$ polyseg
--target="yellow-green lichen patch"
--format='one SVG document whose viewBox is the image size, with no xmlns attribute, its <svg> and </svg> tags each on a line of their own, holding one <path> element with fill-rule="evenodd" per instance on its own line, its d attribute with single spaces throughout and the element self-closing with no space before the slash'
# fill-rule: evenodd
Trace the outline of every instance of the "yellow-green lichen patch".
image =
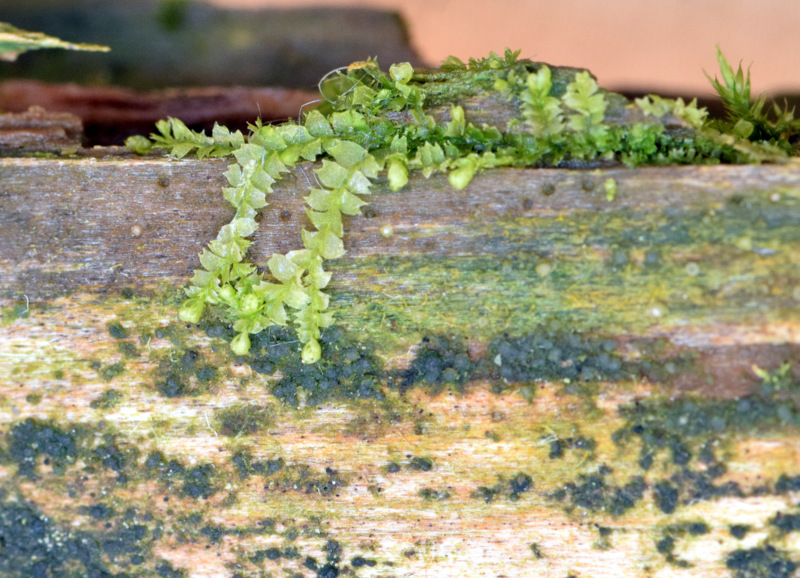
<svg viewBox="0 0 800 578">
<path fill-rule="evenodd" d="M 361 288 L 366 303 L 345 291 L 334 296 L 342 321 L 349 325 L 366 320 L 365 332 L 377 339 L 399 340 L 398 331 L 468 334 L 463 322 L 464 310 L 482 334 L 520 333 L 537 323 L 556 317 L 574 328 L 634 332 L 677 329 L 687 324 L 726 320 L 742 323 L 795 319 L 799 309 L 793 295 L 798 285 L 796 255 L 800 253 L 800 240 L 797 235 L 798 205 L 792 196 L 774 203 L 767 192 L 733 198 L 721 206 L 701 204 L 683 209 L 651 209 L 636 211 L 571 212 L 568 221 L 556 216 L 515 217 L 471 225 L 463 235 L 479 240 L 482 253 L 457 257 L 380 257 L 336 264 L 335 272 L 380 281 Z M 742 238 L 750 241 L 743 249 Z"/>
</svg>

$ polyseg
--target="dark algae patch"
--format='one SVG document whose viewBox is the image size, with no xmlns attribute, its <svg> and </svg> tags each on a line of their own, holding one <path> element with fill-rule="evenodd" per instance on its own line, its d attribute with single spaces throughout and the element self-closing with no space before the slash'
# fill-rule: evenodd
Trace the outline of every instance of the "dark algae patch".
<svg viewBox="0 0 800 578">
<path fill-rule="evenodd" d="M 17 465 L 17 475 L 33 479 L 39 478 L 50 472 L 55 475 L 62 475 L 71 467 L 82 461 L 82 470 L 87 473 L 97 473 L 101 471 L 109 471 L 115 473 L 117 482 L 125 483 L 137 466 L 138 452 L 136 448 L 120 446 L 116 436 L 110 433 L 102 433 L 97 428 L 84 425 L 73 425 L 61 426 L 51 421 L 29 418 L 14 425 L 5 436 L 7 459 Z"/>
<path fill-rule="evenodd" d="M 575 332 L 569 332 L 561 330 L 551 331 L 545 326 L 536 331 L 521 337 L 502 337 L 493 341 L 489 348 L 489 356 L 497 367 L 492 373 L 502 380 L 508 382 L 523 382 L 565 380 L 593 381 L 598 379 L 617 380 L 623 375 L 623 364 L 616 352 L 617 344 L 612 340 L 592 337 Z"/>
<path fill-rule="evenodd" d="M 162 534 L 161 524 L 150 515 L 141 513 L 132 508 L 120 513 L 100 504 L 92 507 L 82 514 L 97 522 L 95 530 L 76 530 L 72 523 L 60 523 L 46 516 L 33 505 L 23 500 L 11 497 L 4 490 L 0 492 L 0 574 L 13 578 L 32 578 L 56 576 L 82 576 L 96 578 L 133 575 L 153 575 L 153 571 L 165 563 L 153 557 L 152 547 Z"/>
<path fill-rule="evenodd" d="M 483 500 L 487 504 L 491 503 L 498 497 L 503 496 L 512 502 L 519 500 L 522 495 L 530 491 L 533 487 L 533 481 L 530 475 L 523 472 L 517 472 L 511 479 L 507 481 L 501 478 L 492 487 L 480 486 L 470 494 L 472 498 Z"/>
<path fill-rule="evenodd" d="M 415 385 L 427 388 L 433 394 L 437 394 L 446 387 L 450 387 L 462 392 L 465 382 L 474 374 L 474 367 L 467 353 L 467 347 L 463 340 L 441 336 L 424 337 L 412 362 L 399 376 L 399 387 L 402 392 Z"/>
<path fill-rule="evenodd" d="M 244 481 L 255 476 L 260 477 L 263 483 L 262 488 L 265 492 L 295 493 L 319 496 L 327 498 L 336 497 L 339 489 L 348 485 L 348 480 L 332 467 L 327 467 L 322 470 L 316 469 L 301 463 L 288 463 L 281 457 L 276 457 L 260 460 L 254 459 L 251 453 L 246 450 L 239 450 L 232 456 L 231 461 L 237 476 Z"/>
<path fill-rule="evenodd" d="M 639 446 L 639 467 L 648 472 L 658 463 L 660 472 L 666 469 L 672 472 L 652 483 L 653 501 L 664 514 L 672 514 L 682 504 L 728 496 L 743 497 L 744 492 L 735 481 L 719 482 L 727 470 L 725 462 L 716 456 L 716 448 L 723 447 L 728 436 L 732 434 L 751 434 L 800 425 L 800 388 L 786 364 L 773 372 L 757 370 L 762 379 L 761 389 L 752 394 L 733 399 L 707 399 L 690 395 L 670 400 L 656 399 L 641 400 L 619 408 L 619 414 L 626 419 L 626 424 L 611 435 L 615 444 L 627 450 L 632 442 Z M 775 483 L 774 494 L 797 490 L 793 476 L 781 475 Z"/>
<path fill-rule="evenodd" d="M 124 373 L 126 369 L 123 361 L 116 362 L 111 364 L 104 365 L 99 361 L 95 360 L 90 362 L 90 367 L 96 371 L 101 379 L 107 382 L 112 380 L 118 376 Z"/>
<path fill-rule="evenodd" d="M 661 481 L 654 484 L 653 494 L 654 500 L 659 509 L 666 514 L 670 514 L 674 512 L 678 505 L 679 493 L 678 489 L 671 483 L 665 481 Z"/>
<path fill-rule="evenodd" d="M 250 452 L 245 450 L 238 451 L 232 456 L 231 460 L 236 472 L 241 478 L 245 479 L 253 475 L 270 476 L 282 470 L 286 465 L 285 461 L 280 457 L 264 460 L 254 460 Z"/>
<path fill-rule="evenodd" d="M 312 407 L 333 399 L 384 399 L 380 385 L 385 374 L 381 364 L 368 347 L 362 345 L 338 325 L 326 330 L 319 340 L 324 358 L 315 364 L 303 364 L 297 345 L 297 339 L 293 332 L 287 329 L 270 329 L 252 337 L 250 353 L 245 360 L 255 372 L 271 376 L 280 370 L 283 377 L 271 386 L 272 394 L 281 401 L 295 407 L 302 403 Z"/>
<path fill-rule="evenodd" d="M 447 489 L 429 488 L 424 488 L 419 490 L 418 494 L 423 500 L 428 501 L 441 501 L 450 499 L 453 495 Z"/>
<path fill-rule="evenodd" d="M 113 321 L 108 324 L 107 327 L 109 334 L 115 339 L 120 340 L 125 339 L 129 337 L 129 331 L 118 321 Z"/>
<path fill-rule="evenodd" d="M 694 522 L 685 522 L 669 525 L 661 529 L 661 536 L 656 542 L 656 548 L 658 552 L 664 555 L 667 562 L 672 565 L 682 568 L 690 568 L 692 564 L 678 557 L 673 553 L 680 540 L 689 540 L 693 537 L 697 537 L 707 534 L 710 530 L 707 524 L 701 521 Z"/>
<path fill-rule="evenodd" d="M 164 396 L 169 398 L 178 397 L 189 397 L 208 392 L 218 378 L 218 371 L 215 366 L 206 362 L 203 353 L 196 349 L 186 349 L 174 348 L 169 351 L 168 357 L 159 363 L 156 373 L 156 389 Z"/>
<path fill-rule="evenodd" d="M 791 513 L 791 514 L 779 512 L 776 516 L 769 521 L 770 525 L 776 527 L 782 534 L 786 534 L 792 532 L 800 531 L 800 513 Z"/>
<path fill-rule="evenodd" d="M 92 409 L 103 410 L 110 410 L 119 404 L 125 396 L 121 392 L 112 388 L 105 391 L 99 396 L 90 402 L 90 406 Z"/>
<path fill-rule="evenodd" d="M 188 467 L 176 459 L 168 459 L 162 452 L 155 451 L 149 453 L 144 462 L 144 466 L 148 473 L 170 488 L 174 489 L 180 495 L 186 496 L 197 500 L 211 497 L 218 491 L 215 466 L 209 463 Z"/>
<path fill-rule="evenodd" d="M 251 435 L 265 428 L 271 424 L 272 420 L 272 413 L 271 408 L 254 404 L 238 403 L 231 406 L 214 410 L 214 417 L 219 431 L 222 435 L 235 437 L 245 435 Z"/>
<path fill-rule="evenodd" d="M 49 466 L 55 473 L 62 472 L 69 466 L 76 462 L 80 453 L 79 445 L 85 434 L 81 428 L 77 427 L 62 428 L 52 422 L 28 418 L 12 427 L 6 436 L 7 455 L 11 462 L 16 463 L 18 475 L 30 478 L 37 478 L 37 471 L 43 466 Z"/>
<path fill-rule="evenodd" d="M 633 476 L 625 484 L 617 486 L 610 483 L 605 479 L 613 472 L 606 466 L 600 466 L 597 473 L 587 474 L 579 474 L 574 482 L 569 482 L 560 489 L 551 494 L 551 498 L 564 503 L 568 512 L 579 508 L 593 513 L 602 512 L 617 516 L 621 515 L 636 506 L 643 498 L 646 486 L 644 478 L 640 476 Z"/>
<path fill-rule="evenodd" d="M 725 562 L 726 566 L 731 572 L 734 578 L 791 578 L 797 568 L 797 563 L 791 560 L 787 553 L 779 550 L 769 545 L 745 550 L 737 550 L 730 553 L 727 557 Z"/>
</svg>

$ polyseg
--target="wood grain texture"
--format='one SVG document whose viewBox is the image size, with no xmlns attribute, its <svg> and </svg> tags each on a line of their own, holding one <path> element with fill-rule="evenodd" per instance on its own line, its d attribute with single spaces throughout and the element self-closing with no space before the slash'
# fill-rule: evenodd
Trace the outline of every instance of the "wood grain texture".
<svg viewBox="0 0 800 578">
<path fill-rule="evenodd" d="M 0 569 L 10 575 L 33 575 L 34 565 L 58 573 L 188 576 L 791 576 L 800 561 L 800 435 L 800 169 L 799 165 L 570 170 L 497 170 L 479 175 L 464 191 L 452 192 L 444 176 L 414 177 L 402 193 L 378 186 L 365 215 L 346 222 L 346 257 L 336 262 L 330 291 L 338 325 L 326 333 L 321 366 L 301 366 L 291 334 L 272 330 L 246 359 L 230 355 L 224 321 L 188 327 L 175 319 L 181 288 L 198 264 L 197 252 L 231 216 L 220 195 L 225 162 L 126 157 L 96 152 L 94 158 L 0 159 L 0 531 L 8 554 Z M 310 165 L 300 167 L 279 184 L 261 220 L 251 255 L 256 263 L 298 247 L 305 195 L 313 178 Z M 614 177 L 619 193 L 608 201 L 602 183 Z"/>
</svg>

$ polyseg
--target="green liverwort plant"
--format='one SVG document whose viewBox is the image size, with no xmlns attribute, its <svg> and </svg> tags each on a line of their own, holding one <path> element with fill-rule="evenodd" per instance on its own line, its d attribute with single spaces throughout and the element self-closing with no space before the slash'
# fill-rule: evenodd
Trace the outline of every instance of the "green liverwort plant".
<svg viewBox="0 0 800 578">
<path fill-rule="evenodd" d="M 770 144 L 745 140 L 738 129 L 729 134 L 708 126 L 704 111 L 692 103 L 651 96 L 631 103 L 619 95 L 602 90 L 587 71 L 552 69 L 544 64 L 518 59 L 518 52 L 510 51 L 465 63 L 451 56 L 438 71 L 416 71 L 407 63 L 391 65 L 387 75 L 372 61 L 358 62 L 327 77 L 319 86 L 324 102 L 300 120 L 277 125 L 251 124 L 249 137 L 216 125 L 210 136 L 189 130 L 179 119 L 160 121 L 152 138 L 132 137 L 126 144 L 142 154 L 153 148 L 167 148 L 174 156 L 233 157 L 223 195 L 233 209 L 233 217 L 199 255 L 202 268 L 195 272 L 178 315 L 183 321 L 196 323 L 210 306 L 232 321 L 236 334 L 230 345 L 236 354 L 247 354 L 251 336 L 273 325 L 293 325 L 302 346 L 302 361 L 313 364 L 321 357 L 320 334 L 334 322 L 326 289 L 332 276 L 324 263 L 345 255 L 343 216 L 360 214 L 378 177 L 384 174 L 392 191 L 402 190 L 414 170 L 427 177 L 436 172 L 446 172 L 453 189 L 464 189 L 482 169 L 504 166 L 595 166 L 619 162 L 629 165 L 681 163 L 754 162 L 777 159 L 786 153 Z M 273 184 L 299 163 L 314 163 L 317 183 L 305 197 L 309 227 L 301 231 L 302 248 L 283 255 L 274 253 L 266 263 L 269 275 L 263 275 L 245 258 L 257 225 L 256 214 L 267 206 Z M 498 93 L 497 101 L 516 112 L 501 126 L 473 124 L 464 108 L 470 97 Z M 616 183 L 611 178 L 605 185 L 608 200 L 616 195 Z M 739 94 L 744 94 L 745 85 L 734 76 L 731 81 Z M 726 84 L 730 75 L 722 68 Z"/>
</svg>

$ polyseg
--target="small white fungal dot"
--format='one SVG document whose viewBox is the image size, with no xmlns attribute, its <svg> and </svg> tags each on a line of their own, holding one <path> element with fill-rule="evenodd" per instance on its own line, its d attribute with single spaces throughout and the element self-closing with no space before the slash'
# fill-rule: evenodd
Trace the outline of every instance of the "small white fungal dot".
<svg viewBox="0 0 800 578">
<path fill-rule="evenodd" d="M 383 225 L 380 229 L 380 233 L 382 237 L 387 238 L 391 237 L 393 234 L 393 228 L 392 226 L 387 224 L 388 225 Z"/>
<path fill-rule="evenodd" d="M 700 268 L 698 264 L 696 263 L 690 263 L 686 265 L 685 270 L 688 275 L 693 276 L 697 276 L 700 272 Z"/>
<path fill-rule="evenodd" d="M 751 238 L 747 236 L 744 236 L 739 238 L 735 241 L 735 245 L 741 250 L 746 251 L 751 251 L 753 248 L 753 243 Z"/>
<path fill-rule="evenodd" d="M 142 232 L 141 226 L 137 225 L 133 225 L 130 230 L 130 232 L 133 237 L 137 237 L 141 236 Z"/>
</svg>

